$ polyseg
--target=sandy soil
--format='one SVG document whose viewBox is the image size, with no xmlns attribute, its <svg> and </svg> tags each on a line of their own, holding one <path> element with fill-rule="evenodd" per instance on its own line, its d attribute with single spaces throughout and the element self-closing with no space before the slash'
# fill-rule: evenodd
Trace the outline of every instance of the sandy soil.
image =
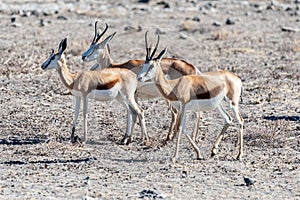
<svg viewBox="0 0 300 200">
<path fill-rule="evenodd" d="M 300 199 L 300 69 L 300 1 L 181 1 L 168 3 L 157 0 L 141 3 L 135 0 L 115 1 L 77 1 L 31 0 L 27 1 L 15 0 L 2 0 L 0 4 L 0 46 L 1 50 L 0 63 L 0 152 L 0 199 L 204 199 Z M 229 128 L 217 155 L 211 159 L 210 152 L 213 143 L 222 127 L 222 121 L 216 112 L 203 113 L 197 141 L 205 160 L 199 161 L 184 137 L 181 142 L 179 159 L 175 165 L 169 161 L 175 147 L 174 141 L 162 147 L 162 142 L 167 133 L 170 121 L 170 115 L 164 101 L 160 99 L 140 101 L 146 111 L 146 123 L 151 140 L 151 144 L 147 146 L 141 144 L 140 130 L 138 125 L 135 130 L 136 136 L 132 144 L 125 146 L 118 143 L 124 134 L 126 125 L 126 111 L 115 102 L 90 102 L 88 143 L 82 147 L 69 143 L 73 117 L 74 104 L 72 96 L 68 95 L 55 71 L 44 72 L 40 67 L 52 48 L 56 49 L 61 39 L 67 37 L 69 42 L 66 54 L 69 67 L 72 72 L 89 69 L 93 63 L 83 63 L 80 56 L 87 48 L 93 37 L 93 24 L 97 19 L 100 24 L 108 23 L 110 27 L 108 33 L 118 32 L 110 44 L 113 59 L 118 62 L 123 62 L 129 59 L 145 59 L 144 38 L 145 30 L 150 30 L 150 40 L 155 41 L 155 32 L 160 32 L 161 36 L 160 50 L 167 46 L 169 50 L 167 56 L 185 59 L 196 66 L 203 72 L 224 69 L 232 71 L 242 79 L 245 89 L 240 111 L 245 119 L 245 153 L 243 162 L 236 161 L 238 130 L 237 123 Z M 78 137 L 83 137 L 82 117 L 80 114 L 77 132 Z M 244 181 L 244 175 L 257 180 L 253 185 L 247 186 Z M 189 116 L 189 128 L 194 120 Z"/>
</svg>

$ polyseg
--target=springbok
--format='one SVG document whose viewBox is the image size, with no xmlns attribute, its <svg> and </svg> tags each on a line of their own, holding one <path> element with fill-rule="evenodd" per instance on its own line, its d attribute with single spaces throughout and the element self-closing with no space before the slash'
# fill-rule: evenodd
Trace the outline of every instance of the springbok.
<svg viewBox="0 0 300 200">
<path fill-rule="evenodd" d="M 154 81 L 157 88 L 164 98 L 171 102 L 172 106 L 178 110 L 179 115 L 176 122 L 176 130 L 178 130 L 177 136 L 176 149 L 172 159 L 174 163 L 178 156 L 180 138 L 183 131 L 190 143 L 196 152 L 198 160 L 201 158 L 201 153 L 193 138 L 186 132 L 186 114 L 187 110 L 200 111 L 209 111 L 214 109 L 218 110 L 225 121 L 225 123 L 221 132 L 218 136 L 216 141 L 214 144 L 211 155 L 215 155 L 219 144 L 223 136 L 231 122 L 231 117 L 224 109 L 221 103 L 223 99 L 228 99 L 235 117 L 238 121 L 240 126 L 239 139 L 240 144 L 237 159 L 241 160 L 243 153 L 243 119 L 238 110 L 238 103 L 241 92 L 242 84 L 240 78 L 229 72 L 225 71 L 221 71 L 211 72 L 199 75 L 189 75 L 183 76 L 177 79 L 169 80 L 165 77 L 160 64 L 162 58 L 168 49 L 164 49 L 155 60 L 153 57 L 154 51 L 150 57 L 147 49 L 146 59 L 143 65 L 143 69 L 138 76 L 138 80 L 145 82 L 150 81 Z"/>
<path fill-rule="evenodd" d="M 108 42 L 114 37 L 115 33 L 111 35 L 104 39 L 102 37 L 106 32 L 108 28 L 108 24 L 100 35 L 97 30 L 97 20 L 95 23 L 95 34 L 93 39 L 89 47 L 82 55 L 82 60 L 86 62 L 97 60 L 97 63 L 91 67 L 91 70 L 95 70 L 99 68 L 125 68 L 130 70 L 137 74 L 141 71 L 143 66 L 144 60 L 130 60 L 124 63 L 118 64 L 114 63 L 109 51 Z M 161 65 L 164 75 L 171 79 L 175 79 L 185 75 L 199 74 L 201 73 L 197 68 L 186 61 L 172 58 L 163 58 L 161 61 Z M 156 88 L 154 83 L 150 82 L 148 83 L 144 83 L 138 82 L 136 94 L 138 98 L 147 99 L 155 98 L 160 97 L 160 93 Z M 166 140 L 167 141 L 172 139 L 172 134 L 174 130 L 177 114 L 175 110 L 170 107 L 172 118 L 171 124 L 167 135 Z M 198 130 L 198 122 L 194 128 L 193 135 L 196 135 Z M 147 43 L 147 31 L 145 35 L 146 45 Z M 157 50 L 158 40 L 155 47 L 154 52 Z M 147 47 L 147 52 L 152 49 Z M 199 119 L 198 115 L 195 116 Z"/>
<path fill-rule="evenodd" d="M 55 54 L 53 48 L 49 57 L 41 66 L 43 70 L 56 69 L 63 83 L 72 93 L 75 97 L 75 114 L 71 137 L 71 141 L 74 142 L 74 135 L 79 112 L 81 99 L 83 99 L 84 135 L 84 144 L 87 140 L 87 127 L 88 105 L 88 99 L 91 98 L 100 101 L 110 101 L 115 99 L 127 108 L 128 113 L 126 133 L 123 140 L 131 140 L 131 134 L 133 130 L 133 127 L 136 121 L 137 117 L 139 117 L 144 141 L 148 141 L 148 136 L 146 130 L 143 110 L 139 107 L 134 98 L 134 94 L 136 90 L 137 84 L 136 75 L 132 72 L 130 70 L 117 68 L 111 68 L 99 71 L 84 71 L 74 74 L 70 73 L 63 53 L 67 46 L 67 39 L 65 38 L 59 44 L 58 52 Z"/>
</svg>

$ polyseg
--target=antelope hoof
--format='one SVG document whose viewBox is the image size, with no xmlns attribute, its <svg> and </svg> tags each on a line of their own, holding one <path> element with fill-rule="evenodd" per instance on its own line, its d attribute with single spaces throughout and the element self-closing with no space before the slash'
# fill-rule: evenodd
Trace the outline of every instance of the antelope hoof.
<svg viewBox="0 0 300 200">
<path fill-rule="evenodd" d="M 171 161 L 173 164 L 174 166 L 176 163 L 177 158 L 176 157 L 172 157 L 171 160 Z"/>
<path fill-rule="evenodd" d="M 75 137 L 71 137 L 71 143 L 81 143 L 81 139 L 77 136 L 73 136 Z"/>
<path fill-rule="evenodd" d="M 126 145 L 127 145 L 132 142 L 131 137 L 125 136 L 124 137 L 121 142 L 121 144 Z"/>
<path fill-rule="evenodd" d="M 217 149 L 215 148 L 213 148 L 211 152 L 211 157 L 214 157 L 217 153 Z"/>
<path fill-rule="evenodd" d="M 242 154 L 239 153 L 236 158 L 238 161 L 242 161 Z"/>
</svg>

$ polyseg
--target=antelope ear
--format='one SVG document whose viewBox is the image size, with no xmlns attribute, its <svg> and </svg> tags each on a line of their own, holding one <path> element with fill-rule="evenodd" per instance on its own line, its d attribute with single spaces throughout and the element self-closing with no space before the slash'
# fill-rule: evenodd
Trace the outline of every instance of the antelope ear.
<svg viewBox="0 0 300 200">
<path fill-rule="evenodd" d="M 104 47 L 106 46 L 111 39 L 113 39 L 114 35 L 115 37 L 116 32 L 115 32 L 109 36 L 106 38 L 105 37 L 105 41 L 104 39 L 100 44 Z"/>
<path fill-rule="evenodd" d="M 156 59 L 159 63 L 161 61 L 162 57 L 166 54 L 167 50 L 167 47 L 162 51 L 161 52 L 157 57 Z"/>
<path fill-rule="evenodd" d="M 67 46 L 67 38 L 66 38 L 62 40 L 59 45 L 59 50 L 58 50 L 60 57 L 62 54 L 65 50 Z"/>
</svg>

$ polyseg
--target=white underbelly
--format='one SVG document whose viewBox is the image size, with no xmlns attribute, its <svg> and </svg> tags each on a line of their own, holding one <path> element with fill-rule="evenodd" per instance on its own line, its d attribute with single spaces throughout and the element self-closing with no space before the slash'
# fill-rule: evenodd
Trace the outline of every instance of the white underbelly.
<svg viewBox="0 0 300 200">
<path fill-rule="evenodd" d="M 222 92 L 217 96 L 211 99 L 197 100 L 192 100 L 186 104 L 186 108 L 187 110 L 196 111 L 209 111 L 215 109 L 221 102 L 224 99 L 225 95 L 225 90 Z M 172 106 L 176 108 L 176 109 L 180 109 L 180 106 L 181 102 L 177 101 L 171 101 Z"/>
<path fill-rule="evenodd" d="M 98 101 L 109 101 L 115 99 L 119 92 L 120 88 L 119 84 L 116 84 L 115 86 L 107 90 L 93 90 L 88 94 L 88 98 L 94 99 Z M 73 90 L 72 93 L 73 95 L 78 97 L 82 97 L 82 93 L 79 91 Z"/>
<path fill-rule="evenodd" d="M 157 88 L 153 82 L 138 82 L 137 93 L 137 95 L 139 98 L 148 99 L 159 97 L 161 96 L 161 95 Z"/>
</svg>

